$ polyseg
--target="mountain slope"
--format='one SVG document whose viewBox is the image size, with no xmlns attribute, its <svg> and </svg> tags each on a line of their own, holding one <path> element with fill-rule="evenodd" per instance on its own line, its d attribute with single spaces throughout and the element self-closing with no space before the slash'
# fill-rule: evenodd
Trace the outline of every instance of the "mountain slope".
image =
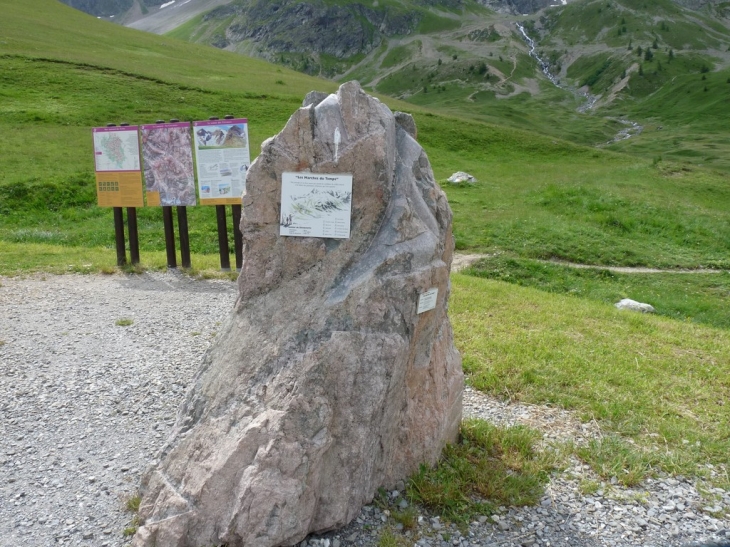
<svg viewBox="0 0 730 547">
<path fill-rule="evenodd" d="M 251 149 L 254 158 L 262 141 L 279 131 L 309 89 L 332 90 L 336 84 L 232 53 L 127 29 L 79 13 L 54 0 L 0 1 L 0 132 L 0 253 L 9 248 L 15 257 L 30 253 L 63 270 L 65 265 L 89 271 L 82 248 L 115 248 L 110 210 L 96 207 L 90 127 L 119 122 L 146 123 L 173 118 L 188 120 L 231 114 L 249 117 Z M 521 93 L 500 100 L 478 92 L 469 102 L 457 84 L 438 93 L 434 86 L 409 98 L 415 102 L 428 98 L 441 112 L 385 98 L 391 108 L 413 112 L 417 122 L 419 141 L 426 149 L 437 180 L 443 181 L 456 170 L 467 170 L 479 180 L 478 185 L 444 186 L 454 210 L 456 248 L 604 264 L 680 266 L 727 265 L 728 178 L 700 168 L 597 150 L 539 134 L 559 131 L 577 141 L 595 141 L 602 133 L 617 129 L 602 116 L 581 114 L 575 108 L 579 100 L 545 80 L 538 83 L 538 96 Z M 210 207 L 189 208 L 190 239 L 193 252 L 215 253 L 215 215 Z M 143 260 L 157 253 L 164 266 L 164 241 L 159 208 L 149 207 L 138 211 Z M 534 61 L 514 64 L 513 82 L 536 78 Z M 442 62 L 461 70 L 461 57 Z M 493 119 L 502 125 L 485 124 L 479 119 Z M 514 35 L 507 26 L 506 41 Z"/>
<path fill-rule="evenodd" d="M 730 151 L 723 137 L 728 120 L 730 48 L 730 2 L 718 0 L 577 0 L 545 9 L 530 17 L 510 15 L 518 9 L 542 8 L 547 2 L 510 2 L 499 0 L 384 0 L 375 3 L 352 0 L 193 0 L 168 6 L 131 24 L 142 25 L 151 20 L 158 28 L 198 13 L 170 32 L 169 36 L 263 58 L 299 71 L 340 81 L 356 79 L 367 89 L 461 116 L 528 129 L 585 144 L 610 147 L 656 158 L 673 158 L 730 170 Z M 533 57 L 518 22 L 536 45 Z"/>
</svg>

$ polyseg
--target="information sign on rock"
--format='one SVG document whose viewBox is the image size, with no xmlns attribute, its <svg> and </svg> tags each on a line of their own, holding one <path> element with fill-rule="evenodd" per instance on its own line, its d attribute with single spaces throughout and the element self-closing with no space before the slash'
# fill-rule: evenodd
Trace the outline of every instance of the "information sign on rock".
<svg viewBox="0 0 730 547">
<path fill-rule="evenodd" d="M 186 122 L 144 125 L 141 128 L 142 150 L 147 198 L 147 204 L 153 206 L 187 206 L 196 205 L 190 124 Z"/>
<path fill-rule="evenodd" d="M 247 119 L 222 120 L 193 122 L 194 138 L 200 201 L 201 205 L 240 205 L 241 197 L 245 190 L 245 179 L 250 163 L 250 158 Z"/>
<path fill-rule="evenodd" d="M 140 165 L 140 156 L 137 126 L 126 126 L 122 127 L 114 127 L 92 128 L 94 148 L 97 193 L 98 205 L 104 207 L 140 207 L 144 206 Z"/>
<path fill-rule="evenodd" d="M 418 305 L 417 310 L 417 314 L 419 314 L 435 309 L 437 301 L 438 292 L 438 288 L 433 288 L 419 295 Z"/>
<path fill-rule="evenodd" d="M 318 237 L 346 239 L 350 237 L 350 227 L 352 192 L 352 174 L 329 174 L 282 172 L 282 180 L 280 236 Z"/>
</svg>

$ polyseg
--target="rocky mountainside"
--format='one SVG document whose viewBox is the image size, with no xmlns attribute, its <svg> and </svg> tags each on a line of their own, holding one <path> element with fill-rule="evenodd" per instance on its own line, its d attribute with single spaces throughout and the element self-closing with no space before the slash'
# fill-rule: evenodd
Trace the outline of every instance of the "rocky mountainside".
<svg viewBox="0 0 730 547">
<path fill-rule="evenodd" d="M 413 33 L 423 16 L 423 12 L 416 10 L 366 6 L 363 2 L 343 5 L 330 4 L 320 0 L 301 2 L 297 0 L 238 0 L 227 5 L 214 9 L 202 18 L 201 26 L 209 31 L 203 33 L 212 45 L 219 48 L 240 49 L 242 45 L 248 46 L 262 56 L 276 61 L 276 55 L 283 53 L 322 54 L 342 59 L 359 54 L 367 54 L 381 43 L 384 37 L 396 35 L 407 35 Z"/>
<path fill-rule="evenodd" d="M 103 17 L 116 17 L 125 15 L 133 9 L 138 9 L 145 15 L 154 15 L 161 5 L 167 4 L 172 6 L 176 3 L 181 4 L 181 0 L 174 2 L 170 0 L 59 0 L 63 3 L 92 15 Z M 533 13 L 556 3 L 564 3 L 568 0 L 475 0 L 481 4 L 499 13 L 520 14 Z M 450 9 L 458 8 L 465 4 L 464 0 L 408 0 L 400 3 L 407 7 L 409 3 L 426 7 L 438 7 Z M 377 7 L 378 2 L 362 2 L 359 4 Z M 689 2 L 701 3 L 714 0 L 683 0 Z M 189 0 L 194 3 L 201 0 Z M 351 2 L 340 2 L 345 5 Z M 236 0 L 228 0 L 232 3 Z"/>
</svg>

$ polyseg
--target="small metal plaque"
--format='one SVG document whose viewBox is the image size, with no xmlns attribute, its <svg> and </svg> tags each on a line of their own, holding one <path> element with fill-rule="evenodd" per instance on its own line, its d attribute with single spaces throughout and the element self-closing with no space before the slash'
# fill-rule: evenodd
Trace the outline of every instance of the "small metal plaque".
<svg viewBox="0 0 730 547">
<path fill-rule="evenodd" d="M 437 298 L 438 294 L 438 288 L 433 288 L 419 295 L 418 303 L 417 314 L 420 314 L 433 309 L 436 307 Z"/>
</svg>

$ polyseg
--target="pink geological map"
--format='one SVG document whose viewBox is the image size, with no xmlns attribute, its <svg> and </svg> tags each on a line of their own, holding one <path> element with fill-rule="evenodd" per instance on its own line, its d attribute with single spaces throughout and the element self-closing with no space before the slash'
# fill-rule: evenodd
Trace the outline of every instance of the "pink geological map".
<svg viewBox="0 0 730 547">
<path fill-rule="evenodd" d="M 145 183 L 148 192 L 159 192 L 161 206 L 174 206 L 195 205 L 196 201 L 192 152 L 192 140 L 188 123 L 148 126 L 142 126 L 142 150 L 144 162 Z"/>
</svg>

